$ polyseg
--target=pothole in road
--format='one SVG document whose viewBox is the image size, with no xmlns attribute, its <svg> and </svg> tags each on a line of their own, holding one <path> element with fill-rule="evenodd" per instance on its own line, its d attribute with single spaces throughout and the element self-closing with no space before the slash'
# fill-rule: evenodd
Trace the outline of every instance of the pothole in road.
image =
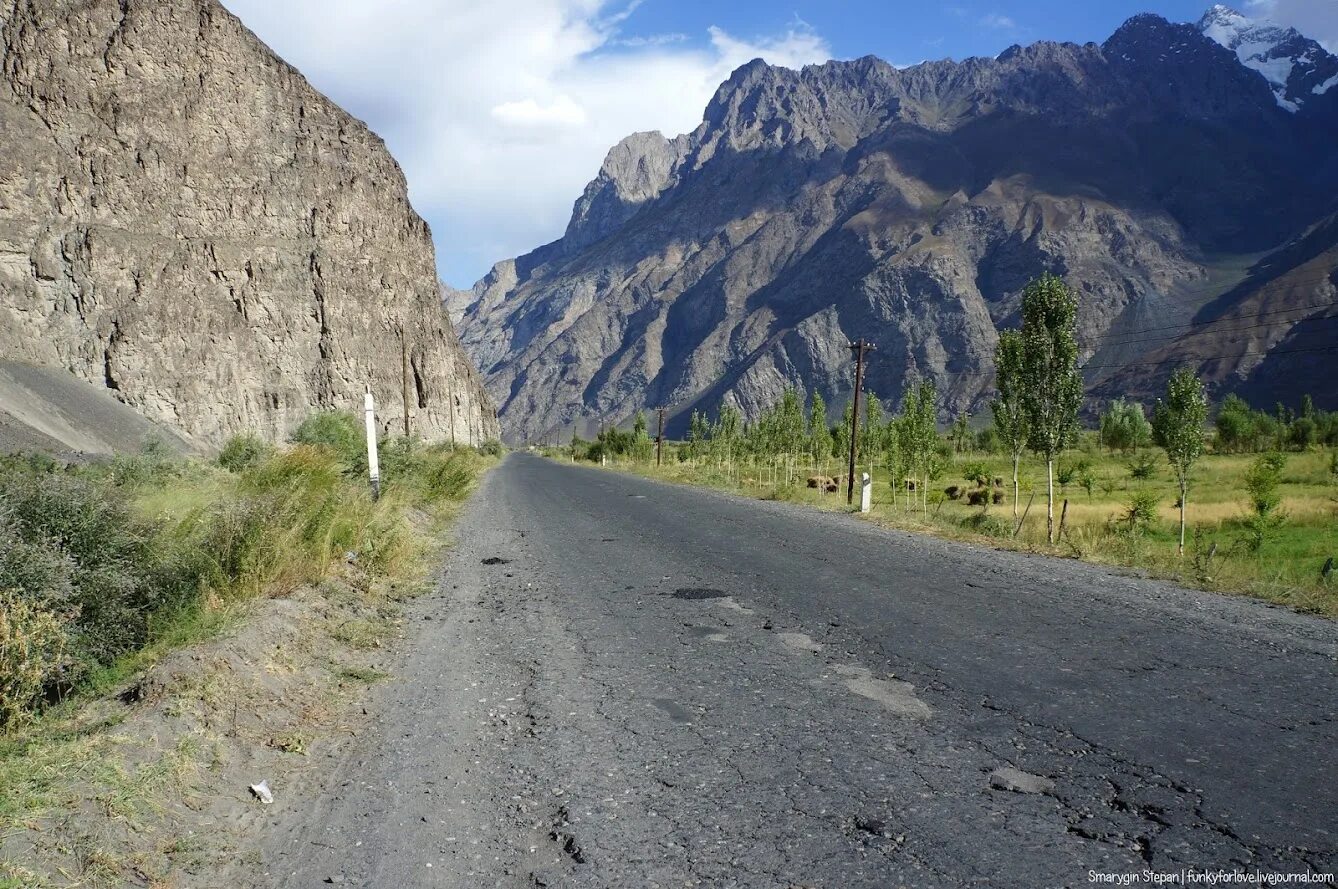
<svg viewBox="0 0 1338 889">
<path fill-rule="evenodd" d="M 482 564 L 487 565 L 497 565 L 510 563 L 510 559 L 503 558 L 494 556 L 482 559 Z"/>
<path fill-rule="evenodd" d="M 673 700 L 664 698 L 657 698 L 652 700 L 655 706 L 664 712 L 675 722 L 686 724 L 692 724 L 694 716 L 690 711 Z"/>
<path fill-rule="evenodd" d="M 684 587 L 677 589 L 671 594 L 673 598 L 692 601 L 727 598 L 728 594 L 721 590 L 713 588 L 697 587 Z"/>
<path fill-rule="evenodd" d="M 899 715 L 916 718 L 927 718 L 932 715 L 932 709 L 916 696 L 913 685 L 899 680 L 874 678 L 870 669 L 862 667 L 837 665 L 833 669 L 845 678 L 843 683 L 851 692 L 878 702 L 891 711 Z"/>
<path fill-rule="evenodd" d="M 786 647 L 796 651 L 816 653 L 821 651 L 823 646 L 804 633 L 796 632 L 784 632 L 777 636 Z"/>
</svg>

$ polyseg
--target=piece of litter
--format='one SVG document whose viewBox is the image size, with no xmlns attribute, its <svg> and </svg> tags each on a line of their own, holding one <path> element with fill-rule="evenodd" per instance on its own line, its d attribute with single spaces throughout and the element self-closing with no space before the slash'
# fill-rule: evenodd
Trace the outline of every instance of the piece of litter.
<svg viewBox="0 0 1338 889">
<path fill-rule="evenodd" d="M 263 780 L 255 784 L 249 786 L 250 792 L 263 804 L 267 805 L 273 803 L 273 795 L 267 780 Z"/>
</svg>

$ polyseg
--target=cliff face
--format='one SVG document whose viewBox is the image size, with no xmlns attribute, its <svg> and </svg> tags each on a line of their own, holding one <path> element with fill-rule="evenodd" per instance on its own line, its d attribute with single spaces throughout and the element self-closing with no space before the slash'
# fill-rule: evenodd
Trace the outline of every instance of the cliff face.
<svg viewBox="0 0 1338 889">
<path fill-rule="evenodd" d="M 689 411 L 730 402 L 751 416 L 791 385 L 820 390 L 837 409 L 853 385 L 847 341 L 863 335 L 878 343 L 868 376 L 870 390 L 894 400 L 914 376 L 936 379 L 945 416 L 982 409 L 991 389 L 997 328 L 1015 324 L 1019 293 L 1027 280 L 1047 270 L 1065 276 L 1082 299 L 1080 336 L 1094 386 L 1133 361 L 1157 361 L 1153 372 L 1124 375 L 1134 396 L 1147 397 L 1180 359 L 1199 364 L 1199 351 L 1159 352 L 1169 341 L 1148 330 L 1188 332 L 1229 313 L 1220 298 L 1245 307 L 1260 276 L 1250 269 L 1333 211 L 1338 182 L 1336 91 L 1316 94 L 1297 111 L 1279 106 L 1267 81 L 1196 27 L 1139 15 L 1101 46 L 1046 43 L 1011 48 L 997 58 L 927 63 L 900 71 L 873 57 L 786 71 L 755 60 L 722 84 L 695 132 L 675 139 L 640 133 L 615 147 L 576 205 L 565 237 L 517 259 L 499 263 L 466 300 L 453 298 L 464 342 L 502 407 L 503 428 L 513 439 L 537 438 L 623 420 L 642 407 L 670 405 L 679 432 Z M 1253 364 L 1227 363 L 1209 375 L 1226 387 L 1262 379 Z M 1317 281 L 1310 313 L 1333 313 L 1333 286 Z M 1316 384 L 1320 400 L 1338 400 L 1338 386 Z M 1297 321 L 1306 316 L 1275 314 L 1269 322 Z"/>
<path fill-rule="evenodd" d="M 407 351 L 415 433 L 428 438 L 477 441 L 498 435 L 494 409 L 458 342 L 438 296 L 433 248 L 427 226 L 409 205 L 403 174 L 379 138 L 320 94 L 214 0 L 80 0 L 4 0 L 0 5 L 0 357 L 63 368 L 114 390 L 123 402 L 207 445 L 244 429 L 280 438 L 313 407 L 359 408 L 365 383 L 372 383 L 387 428 L 401 423 L 401 348 Z"/>
</svg>

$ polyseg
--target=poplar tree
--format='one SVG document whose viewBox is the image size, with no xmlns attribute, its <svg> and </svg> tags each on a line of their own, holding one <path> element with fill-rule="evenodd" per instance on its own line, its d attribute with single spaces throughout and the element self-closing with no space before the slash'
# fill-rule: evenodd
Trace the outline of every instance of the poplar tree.
<svg viewBox="0 0 1338 889">
<path fill-rule="evenodd" d="M 1027 446 L 1029 435 L 1027 417 L 1022 404 L 1022 389 L 1024 384 L 1023 343 L 1020 332 L 1009 330 L 1000 333 L 995 355 L 997 397 L 991 402 L 995 430 L 998 437 L 1009 449 L 1013 463 L 1013 519 L 1018 519 L 1019 503 L 1019 467 L 1021 454 Z"/>
<path fill-rule="evenodd" d="M 1061 279 L 1048 273 L 1026 286 L 1022 298 L 1022 379 L 1021 402 L 1028 424 L 1028 443 L 1032 450 L 1045 458 L 1047 469 L 1047 540 L 1054 544 L 1054 460 L 1073 441 L 1077 428 L 1077 415 L 1083 396 L 1083 382 L 1077 367 L 1078 350 L 1076 339 L 1077 299 Z"/>
<path fill-rule="evenodd" d="M 825 401 L 819 392 L 815 389 L 812 395 L 808 426 L 809 446 L 815 462 L 820 470 L 824 468 L 831 451 L 831 439 L 827 422 Z"/>
<path fill-rule="evenodd" d="M 904 460 L 913 473 L 920 491 L 920 499 L 923 509 L 927 515 L 927 489 L 929 480 L 934 471 L 934 464 L 938 442 L 937 423 L 937 395 L 934 383 L 930 380 L 923 380 L 904 396 L 902 412 L 897 424 L 900 449 Z"/>
<path fill-rule="evenodd" d="M 1181 368 L 1174 373 L 1168 382 L 1166 398 L 1158 400 L 1153 411 L 1152 426 L 1154 439 L 1165 451 L 1169 461 L 1176 474 L 1180 492 L 1180 527 L 1178 553 L 1183 556 L 1185 538 L 1187 493 L 1189 471 L 1204 449 L 1204 427 L 1207 417 L 1207 404 L 1201 381 L 1194 372 L 1187 368 Z"/>
</svg>

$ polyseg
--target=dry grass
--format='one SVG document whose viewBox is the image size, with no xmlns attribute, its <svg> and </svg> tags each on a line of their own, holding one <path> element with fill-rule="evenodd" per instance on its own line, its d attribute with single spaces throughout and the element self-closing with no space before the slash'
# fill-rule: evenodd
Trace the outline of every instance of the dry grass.
<svg viewBox="0 0 1338 889">
<path fill-rule="evenodd" d="M 1198 588 L 1253 596 L 1305 611 L 1338 616 L 1338 569 L 1329 581 L 1320 575 L 1327 558 L 1338 557 L 1338 485 L 1330 471 L 1331 451 L 1316 450 L 1288 456 L 1280 490 L 1286 522 L 1254 552 L 1243 544 L 1247 535 L 1243 521 L 1249 514 L 1242 478 L 1255 455 L 1205 455 L 1193 470 L 1187 512 L 1187 553 L 1178 557 L 1178 489 L 1160 451 L 1152 479 L 1132 479 L 1126 456 L 1098 451 L 1066 453 L 1060 464 L 1087 460 L 1093 480 L 1091 494 L 1075 483 L 1062 492 L 1056 485 L 1056 523 L 1064 500 L 1069 500 L 1064 538 L 1054 546 L 1046 542 L 1045 467 L 1038 460 L 1026 459 L 1021 468 L 1020 513 L 1034 493 L 1035 499 L 1020 533 L 1014 538 L 1010 459 L 988 454 L 961 454 L 930 488 L 928 513 L 907 506 L 905 494 L 895 497 L 884 473 L 874 470 L 874 508 L 869 519 L 883 525 L 991 546 L 1038 552 L 1138 570 Z M 679 483 L 720 488 L 763 499 L 782 499 L 830 510 L 847 511 L 844 487 L 837 495 L 802 487 L 808 475 L 844 473 L 837 461 L 796 471 L 797 485 L 778 484 L 769 466 L 723 468 L 679 463 L 669 451 L 663 467 L 619 461 L 612 468 Z M 992 476 L 1004 478 L 1005 502 L 983 510 L 943 496 L 946 486 L 969 484 L 957 474 L 969 463 L 983 463 Z M 1130 501 L 1136 492 L 1149 492 L 1158 498 L 1157 521 L 1143 533 L 1130 533 L 1124 520 Z"/>
</svg>

